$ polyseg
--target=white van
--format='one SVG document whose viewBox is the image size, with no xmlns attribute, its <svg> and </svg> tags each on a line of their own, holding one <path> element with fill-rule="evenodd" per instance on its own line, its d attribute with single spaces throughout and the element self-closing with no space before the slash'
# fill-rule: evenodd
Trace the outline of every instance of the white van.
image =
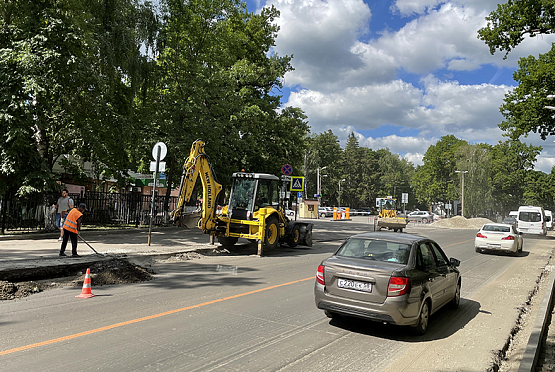
<svg viewBox="0 0 555 372">
<path fill-rule="evenodd" d="M 518 216 L 518 211 L 510 211 L 509 214 L 510 217 L 514 217 L 516 220 Z"/>
<path fill-rule="evenodd" d="M 547 231 L 548 230 L 553 230 L 553 223 L 552 218 L 553 220 L 552 212 L 548 210 L 544 210 L 546 226 Z"/>
<path fill-rule="evenodd" d="M 530 206 L 520 206 L 518 210 L 517 222 L 516 227 L 518 232 L 529 234 L 543 235 L 547 235 L 547 230 L 545 220 L 545 215 L 544 211 L 542 207 Z"/>
</svg>

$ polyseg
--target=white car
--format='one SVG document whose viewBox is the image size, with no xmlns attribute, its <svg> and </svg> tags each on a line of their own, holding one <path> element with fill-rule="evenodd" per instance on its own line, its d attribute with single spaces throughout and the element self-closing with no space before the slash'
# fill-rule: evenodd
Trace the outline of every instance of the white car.
<svg viewBox="0 0 555 372">
<path fill-rule="evenodd" d="M 514 255 L 518 255 L 522 251 L 523 243 L 522 233 L 518 232 L 514 225 L 499 223 L 488 223 L 483 225 L 476 235 L 475 240 L 475 248 L 476 252 L 491 251 L 496 251 L 509 252 Z"/>
</svg>

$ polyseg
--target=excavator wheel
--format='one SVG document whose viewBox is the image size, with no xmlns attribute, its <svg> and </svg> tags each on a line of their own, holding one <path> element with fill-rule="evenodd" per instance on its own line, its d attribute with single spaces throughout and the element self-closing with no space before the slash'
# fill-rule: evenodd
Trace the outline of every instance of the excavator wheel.
<svg viewBox="0 0 555 372">
<path fill-rule="evenodd" d="M 237 243 L 238 239 L 237 237 L 226 237 L 218 236 L 217 238 L 220 244 L 225 247 L 232 247 Z"/>
<path fill-rule="evenodd" d="M 266 223 L 265 229 L 264 244 L 265 248 L 272 249 L 276 248 L 279 242 L 279 230 L 278 221 L 275 216 L 271 216 L 266 219 L 265 223 Z"/>
<path fill-rule="evenodd" d="M 304 235 L 303 244 L 307 246 L 312 246 L 312 228 L 307 228 Z"/>
<path fill-rule="evenodd" d="M 288 236 L 286 241 L 289 246 L 289 247 L 293 248 L 297 246 L 299 242 L 300 238 L 300 228 L 298 225 L 294 225 L 291 231 L 291 234 Z"/>
</svg>

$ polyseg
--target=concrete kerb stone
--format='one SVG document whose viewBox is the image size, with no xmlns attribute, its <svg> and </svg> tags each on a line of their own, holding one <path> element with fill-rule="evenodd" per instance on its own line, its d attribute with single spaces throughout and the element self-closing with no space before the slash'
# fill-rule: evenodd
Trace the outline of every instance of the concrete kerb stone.
<svg viewBox="0 0 555 372">
<path fill-rule="evenodd" d="M 524 354 L 519 367 L 518 372 L 530 372 L 535 371 L 541 349 L 541 343 L 547 330 L 547 320 L 549 317 L 549 313 L 553 305 L 553 295 L 555 291 L 555 276 L 552 270 L 550 272 L 547 287 L 535 321 L 533 329 L 528 341 Z"/>
</svg>

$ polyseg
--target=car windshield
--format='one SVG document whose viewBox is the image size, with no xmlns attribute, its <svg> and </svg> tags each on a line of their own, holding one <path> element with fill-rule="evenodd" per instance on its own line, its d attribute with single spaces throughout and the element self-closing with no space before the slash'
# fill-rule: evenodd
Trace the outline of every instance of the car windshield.
<svg viewBox="0 0 555 372">
<path fill-rule="evenodd" d="M 338 256 L 369 259 L 371 260 L 393 262 L 406 265 L 408 261 L 411 246 L 407 244 L 393 242 L 381 240 L 353 238 L 345 242 L 341 247 L 337 253 Z"/>
<path fill-rule="evenodd" d="M 510 227 L 508 226 L 489 225 L 484 225 L 482 228 L 483 231 L 502 232 L 510 232 Z"/>
</svg>

